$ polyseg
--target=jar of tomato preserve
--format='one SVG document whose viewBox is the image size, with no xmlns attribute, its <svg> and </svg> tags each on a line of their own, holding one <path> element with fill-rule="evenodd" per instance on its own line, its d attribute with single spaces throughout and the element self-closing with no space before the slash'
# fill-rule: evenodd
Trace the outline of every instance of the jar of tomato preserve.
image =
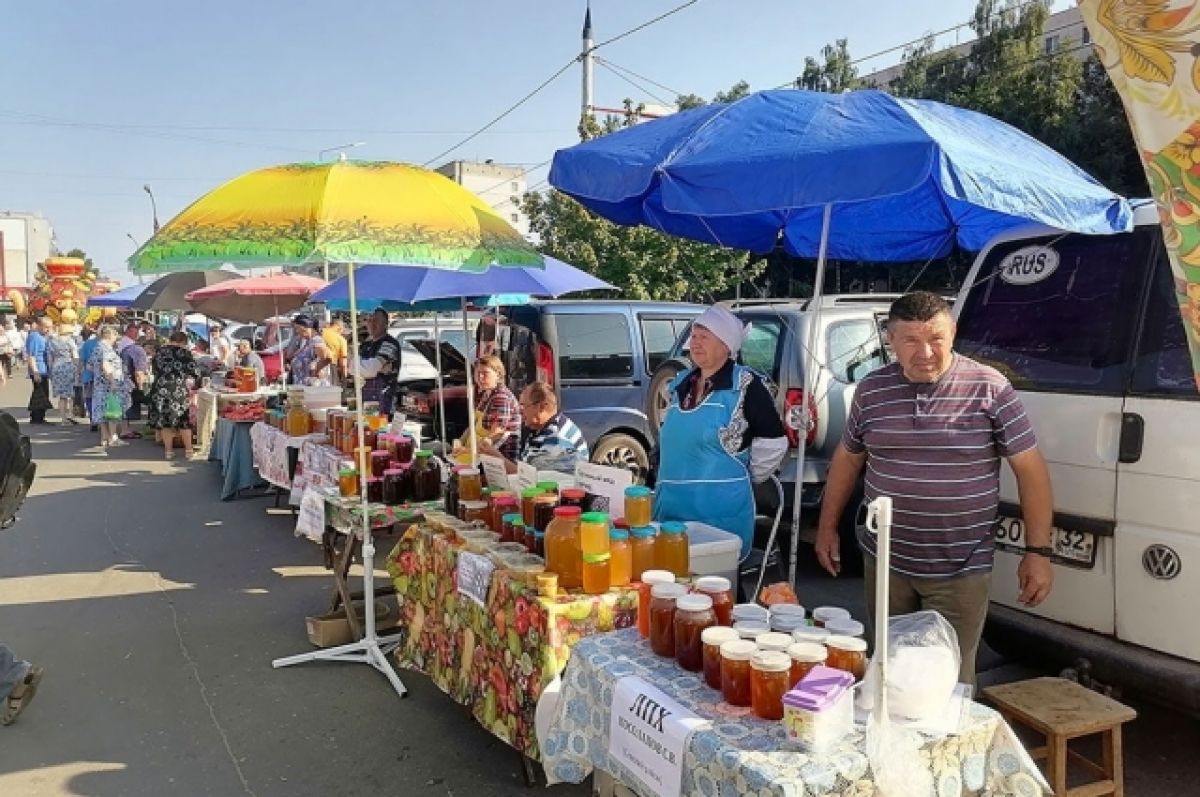
<svg viewBox="0 0 1200 797">
<path fill-rule="evenodd" d="M 670 658 L 675 657 L 674 622 L 677 599 L 687 594 L 687 587 L 681 584 L 663 583 L 654 586 L 651 591 L 651 599 L 649 609 L 649 624 L 651 648 L 657 655 Z"/>
<path fill-rule="evenodd" d="M 724 701 L 732 706 L 751 706 L 751 659 L 757 651 L 757 647 L 753 642 L 746 640 L 733 640 L 721 644 L 721 688 Z"/>
<path fill-rule="evenodd" d="M 792 688 L 798 683 L 816 666 L 825 664 L 827 657 L 827 650 L 822 644 L 798 642 L 793 644 L 788 648 L 787 652 L 792 661 L 789 677 Z"/>
<path fill-rule="evenodd" d="M 725 626 L 716 625 L 705 629 L 701 634 L 704 680 L 709 687 L 717 690 L 721 690 L 721 658 L 720 647 L 726 642 L 738 640 L 739 636 L 733 629 Z"/>
<path fill-rule="evenodd" d="M 827 666 L 853 674 L 856 680 L 860 681 L 865 677 L 867 665 L 867 642 L 860 638 L 841 636 L 830 636 L 825 641 L 825 645 L 828 651 Z"/>
<path fill-rule="evenodd" d="M 734 603 L 731 583 L 729 579 L 718 576 L 707 576 L 696 579 L 693 585 L 696 592 L 707 595 L 712 599 L 714 612 L 719 625 L 726 626 L 732 625 L 732 614 Z"/>
<path fill-rule="evenodd" d="M 753 713 L 764 720 L 782 720 L 784 715 L 783 706 L 783 697 L 791 687 L 790 680 L 791 658 L 785 653 L 774 651 L 762 651 L 753 656 L 751 663 L 751 701 Z"/>
<path fill-rule="evenodd" d="M 667 571 L 649 569 L 635 575 L 639 580 L 639 599 L 637 619 L 637 627 L 642 638 L 648 638 L 650 633 L 649 617 L 650 603 L 652 598 L 651 591 L 655 585 L 664 583 L 671 584 L 675 583 L 675 578 L 673 574 Z"/>
<path fill-rule="evenodd" d="M 716 617 L 713 611 L 711 598 L 702 594 L 686 594 L 676 600 L 674 620 L 674 645 L 676 661 L 683 669 L 697 673 L 703 669 L 703 652 L 701 636 L 704 630 L 716 624 Z"/>
</svg>

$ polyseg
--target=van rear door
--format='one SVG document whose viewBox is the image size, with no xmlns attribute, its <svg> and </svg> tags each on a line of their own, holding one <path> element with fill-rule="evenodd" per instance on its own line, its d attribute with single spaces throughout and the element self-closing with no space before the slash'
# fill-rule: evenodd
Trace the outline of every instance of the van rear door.
<svg viewBox="0 0 1200 797">
<path fill-rule="evenodd" d="M 1139 340 L 1131 390 L 1126 402 L 1124 449 L 1118 465 L 1117 530 L 1115 547 L 1117 634 L 1122 640 L 1193 660 L 1200 660 L 1200 634 L 1184 630 L 1195 628 L 1194 607 L 1200 604 L 1200 424 L 1200 402 L 1169 262 L 1159 245 Z"/>
<path fill-rule="evenodd" d="M 1106 634 L 1115 631 L 1115 580 L 1113 532 L 1116 525 L 1117 466 L 1124 398 L 1133 333 L 1152 240 L 1150 231 L 1142 230 L 1115 236 L 1057 235 L 1000 242 L 981 256 L 955 308 L 958 319 L 957 351 L 1000 370 L 1019 391 L 1050 469 L 1055 501 L 1055 587 L 1050 597 L 1032 613 Z M 992 587 L 992 600 L 1019 609 L 1016 571 L 1025 541 L 1016 488 L 1010 469 L 1004 467 L 1001 479 L 1001 518 L 996 529 L 997 556 Z"/>
</svg>

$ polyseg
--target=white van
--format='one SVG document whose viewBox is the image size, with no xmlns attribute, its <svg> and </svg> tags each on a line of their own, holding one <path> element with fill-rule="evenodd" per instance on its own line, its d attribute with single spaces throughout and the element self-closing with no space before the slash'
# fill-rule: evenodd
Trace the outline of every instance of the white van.
<svg viewBox="0 0 1200 797">
<path fill-rule="evenodd" d="M 1200 401 L 1172 275 L 1155 209 L 1148 201 L 1136 207 L 1134 232 L 1112 236 L 1071 235 L 1039 227 L 999 238 L 979 255 L 955 304 L 958 352 L 998 368 L 1019 389 L 1051 471 L 1055 501 L 1055 588 L 1048 601 L 1031 611 L 1017 604 L 1016 570 L 1025 537 L 1015 485 L 1008 468 L 1002 469 L 1000 520 L 995 531 L 997 552 L 987 639 L 1001 653 L 1032 654 L 1066 668 L 1085 658 L 1096 681 L 1124 686 L 1200 714 L 1200 431 Z"/>
</svg>

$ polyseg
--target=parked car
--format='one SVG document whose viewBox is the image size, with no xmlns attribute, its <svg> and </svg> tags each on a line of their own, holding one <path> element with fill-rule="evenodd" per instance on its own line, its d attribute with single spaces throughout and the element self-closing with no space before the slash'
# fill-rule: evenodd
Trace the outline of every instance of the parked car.
<svg viewBox="0 0 1200 797">
<path fill-rule="evenodd" d="M 479 352 L 497 354 L 507 366 L 509 387 L 518 393 L 533 380 L 544 380 L 555 388 L 561 409 L 573 419 L 588 440 L 594 462 L 630 469 L 640 481 L 650 476 L 650 448 L 654 437 L 645 411 L 652 373 L 665 358 L 688 323 L 704 309 L 701 305 L 679 303 L 597 300 L 542 301 L 504 308 L 484 316 L 475 334 Z M 457 380 L 445 391 L 447 403 L 447 428 L 449 437 L 459 436 L 466 427 L 465 364 L 460 353 L 446 378 Z M 431 430 L 436 428 L 437 397 L 432 391 L 411 385 L 401 405 Z"/>
<path fill-rule="evenodd" d="M 1026 537 L 1014 480 L 1007 467 L 1002 470 L 996 559 L 987 640 L 1002 653 L 1037 652 L 1054 656 L 1064 668 L 1086 657 L 1097 681 L 1123 684 L 1200 714 L 1200 639 L 1192 612 L 1200 602 L 1200 454 L 1200 398 L 1173 275 L 1154 208 L 1147 202 L 1135 209 L 1135 230 L 1121 235 L 1085 236 L 1037 228 L 998 239 L 979 255 L 959 296 L 957 350 L 999 369 L 1018 390 L 1049 466 L 1054 492 L 1054 592 L 1035 610 L 1018 605 L 1016 570 Z"/>
<path fill-rule="evenodd" d="M 804 368 L 810 324 L 809 302 L 803 300 L 727 303 L 731 310 L 750 327 L 738 360 L 767 377 L 791 443 L 789 454 L 779 468 L 789 507 L 794 497 L 800 429 L 807 425 L 803 487 L 801 495 L 802 527 L 811 533 L 815 526 L 831 459 L 842 435 L 857 381 L 888 361 L 882 331 L 888 308 L 897 295 L 866 294 L 823 297 L 815 346 L 821 366 L 813 399 L 805 400 Z M 682 334 L 666 358 L 655 370 L 649 390 L 647 412 L 656 436 L 667 402 L 667 386 L 680 372 L 694 367 L 688 356 L 689 328 Z M 842 562 L 847 571 L 861 568 L 861 556 L 855 540 L 854 522 L 860 498 L 853 496 L 841 523 Z"/>
</svg>

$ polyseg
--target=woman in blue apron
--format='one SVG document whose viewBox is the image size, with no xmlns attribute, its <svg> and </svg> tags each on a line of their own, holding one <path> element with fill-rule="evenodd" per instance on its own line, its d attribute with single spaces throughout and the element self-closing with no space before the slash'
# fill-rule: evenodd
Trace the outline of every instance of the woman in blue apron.
<svg viewBox="0 0 1200 797">
<path fill-rule="evenodd" d="M 681 374 L 669 385 L 668 405 L 660 436 L 660 462 L 654 509 L 654 520 L 698 521 L 738 535 L 742 539 L 741 559 L 748 554 L 753 540 L 755 509 L 751 483 L 768 479 L 787 453 L 787 436 L 770 392 L 757 372 L 734 362 L 746 331 L 739 319 L 724 307 L 712 306 L 696 319 L 691 329 L 690 354 L 697 367 Z"/>
</svg>

